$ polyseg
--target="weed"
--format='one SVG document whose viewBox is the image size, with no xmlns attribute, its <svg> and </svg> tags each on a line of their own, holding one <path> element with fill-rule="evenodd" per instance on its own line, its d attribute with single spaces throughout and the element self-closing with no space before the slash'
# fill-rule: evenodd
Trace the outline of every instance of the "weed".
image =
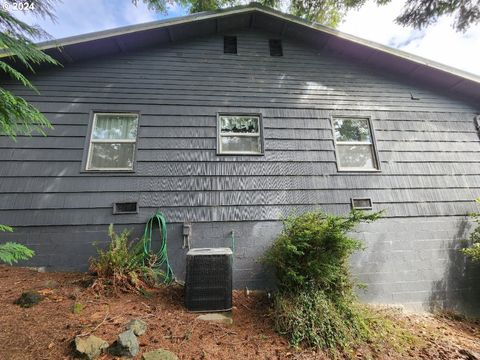
<svg viewBox="0 0 480 360">
<path fill-rule="evenodd" d="M 474 261 L 480 263 L 480 213 L 473 213 L 469 215 L 477 225 L 477 226 L 469 236 L 469 238 L 464 240 L 464 246 L 468 246 L 459 250 Z M 480 197 L 475 200 L 478 203 L 480 203 Z"/>
<path fill-rule="evenodd" d="M 104 287 L 112 287 L 115 293 L 118 289 L 124 291 L 132 291 L 141 294 L 141 290 L 155 285 L 162 276 L 162 271 L 154 267 L 157 257 L 153 254 L 145 254 L 143 245 L 143 241 L 129 242 L 130 231 L 125 229 L 119 234 L 115 233 L 112 224 L 108 227 L 108 234 L 110 242 L 107 250 L 97 249 L 98 257 L 90 259 L 90 270 L 99 277 L 92 286 L 96 289 L 110 291 Z"/>
<path fill-rule="evenodd" d="M 77 302 L 75 302 L 72 307 L 72 312 L 75 314 L 80 314 L 83 309 L 83 305 L 81 303 Z"/>
</svg>

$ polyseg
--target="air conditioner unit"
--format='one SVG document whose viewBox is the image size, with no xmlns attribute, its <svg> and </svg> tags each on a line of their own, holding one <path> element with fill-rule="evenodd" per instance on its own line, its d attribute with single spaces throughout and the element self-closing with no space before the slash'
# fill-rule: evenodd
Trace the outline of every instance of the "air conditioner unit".
<svg viewBox="0 0 480 360">
<path fill-rule="evenodd" d="M 232 307 L 232 262 L 233 254 L 231 249 L 227 248 L 198 248 L 187 251 L 185 291 L 185 306 L 189 311 L 198 312 L 221 311 L 229 311 Z"/>
</svg>

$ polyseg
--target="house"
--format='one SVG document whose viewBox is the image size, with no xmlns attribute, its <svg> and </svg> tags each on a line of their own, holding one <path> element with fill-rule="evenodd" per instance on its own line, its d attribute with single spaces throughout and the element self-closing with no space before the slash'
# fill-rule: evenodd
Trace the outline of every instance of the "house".
<svg viewBox="0 0 480 360">
<path fill-rule="evenodd" d="M 191 224 L 191 247 L 231 246 L 235 239 L 234 279 L 236 288 L 261 288 L 271 286 L 271 276 L 258 260 L 281 229 L 281 218 L 291 213 L 321 208 L 328 212 L 344 214 L 354 207 L 386 211 L 383 220 L 360 227 L 357 235 L 367 247 L 352 260 L 353 272 L 369 287 L 362 299 L 371 302 L 401 304 L 414 309 L 429 309 L 435 306 L 456 306 L 467 310 L 479 303 L 479 272 L 456 250 L 473 226 L 466 215 L 478 209 L 474 201 L 480 190 L 480 142 L 478 128 L 480 105 L 480 78 L 470 74 L 253 4 L 245 6 L 94 33 L 41 44 L 43 49 L 61 62 L 64 67 L 44 67 L 30 78 L 40 91 L 38 95 L 5 78 L 2 85 L 36 105 L 51 121 L 55 128 L 44 136 L 0 138 L 0 222 L 16 227 L 15 233 L 2 235 L 2 239 L 23 242 L 38 251 L 31 264 L 54 270 L 86 270 L 88 258 L 96 253 L 92 243 L 106 242 L 107 224 L 114 223 L 117 229 L 129 228 L 139 237 L 148 218 L 159 208 L 167 217 L 170 260 L 178 277 L 185 276 L 184 224 Z"/>
</svg>

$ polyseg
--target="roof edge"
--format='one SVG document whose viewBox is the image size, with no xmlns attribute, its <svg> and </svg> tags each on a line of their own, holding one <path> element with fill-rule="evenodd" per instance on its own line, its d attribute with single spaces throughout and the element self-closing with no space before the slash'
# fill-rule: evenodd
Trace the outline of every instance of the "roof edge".
<svg viewBox="0 0 480 360">
<path fill-rule="evenodd" d="M 196 13 L 184 16 L 122 27 L 79 35 L 38 43 L 37 46 L 42 50 L 46 50 L 118 36 L 136 32 L 168 27 L 192 22 L 257 11 L 272 16 L 321 32 L 391 55 L 401 58 L 414 63 L 434 69 L 480 84 L 480 76 L 469 72 L 400 50 L 372 41 L 363 39 L 353 35 L 313 22 L 264 6 L 258 3 L 253 2 L 247 5 L 244 5 L 211 11 Z M 0 54 L 0 58 L 9 56 L 9 53 Z"/>
</svg>

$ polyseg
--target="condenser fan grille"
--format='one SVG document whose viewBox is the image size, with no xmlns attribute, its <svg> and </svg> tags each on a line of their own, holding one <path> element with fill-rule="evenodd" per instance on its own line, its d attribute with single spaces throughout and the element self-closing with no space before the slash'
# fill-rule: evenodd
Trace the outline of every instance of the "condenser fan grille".
<svg viewBox="0 0 480 360">
<path fill-rule="evenodd" d="M 210 254 L 203 249 L 194 249 L 187 253 L 187 262 L 185 290 L 185 304 L 188 310 L 193 311 L 223 311 L 231 309 L 232 305 L 232 255 L 230 249 L 226 249 L 225 253 L 219 253 L 219 249 L 211 249 L 217 252 Z"/>
</svg>

